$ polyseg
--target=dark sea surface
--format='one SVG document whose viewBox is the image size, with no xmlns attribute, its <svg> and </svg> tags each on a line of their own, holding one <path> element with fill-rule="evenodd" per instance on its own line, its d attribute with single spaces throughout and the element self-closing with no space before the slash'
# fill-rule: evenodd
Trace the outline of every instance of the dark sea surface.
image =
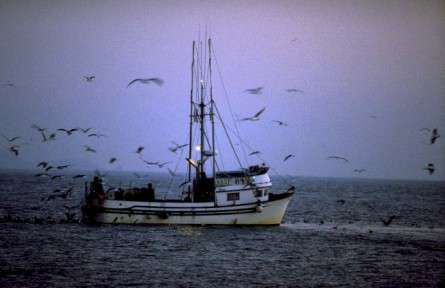
<svg viewBox="0 0 445 288">
<path fill-rule="evenodd" d="M 105 225 L 79 224 L 80 208 L 73 208 L 74 220 L 66 221 L 64 205 L 75 206 L 80 203 L 83 193 L 83 180 L 73 181 L 70 176 L 57 182 L 33 177 L 29 172 L 0 172 L 0 287 L 251 287 L 445 287 L 445 182 L 435 182 L 312 178 L 290 177 L 273 179 L 275 189 L 286 189 L 286 183 L 291 183 L 298 188 L 289 206 L 282 225 L 278 227 L 155 226 Z M 170 198 L 177 194 L 175 189 L 182 178 L 171 183 L 167 175 L 150 175 L 149 180 L 154 182 L 158 193 Z M 131 172 L 106 175 L 107 183 L 112 186 L 144 185 L 148 179 L 138 179 Z M 71 197 L 46 200 L 54 189 L 67 187 L 75 182 L 75 188 Z M 388 227 L 382 221 L 393 215 L 397 216 Z"/>
</svg>

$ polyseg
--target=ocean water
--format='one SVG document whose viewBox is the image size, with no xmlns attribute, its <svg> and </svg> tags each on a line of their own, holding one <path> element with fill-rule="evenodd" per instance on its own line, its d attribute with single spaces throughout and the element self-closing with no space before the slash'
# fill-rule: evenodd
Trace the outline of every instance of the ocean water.
<svg viewBox="0 0 445 288">
<path fill-rule="evenodd" d="M 84 225 L 76 221 L 80 216 L 79 204 L 83 193 L 83 180 L 72 181 L 71 176 L 56 182 L 37 178 L 26 172 L 0 172 L 0 287 L 257 287 L 445 287 L 445 182 L 431 182 L 346 179 L 307 178 L 296 177 L 272 178 L 276 190 L 283 190 L 289 182 L 298 188 L 289 206 L 282 225 L 278 227 L 153 226 L 109 225 Z M 174 198 L 180 178 L 171 183 L 168 175 L 152 174 L 141 180 L 130 173 L 106 175 L 107 184 L 113 186 L 135 186 L 153 182 L 160 197 Z M 75 186 L 71 197 L 46 200 L 56 188 L 65 188 Z M 67 221 L 64 206 L 72 206 L 73 219 Z M 397 216 L 387 227 L 382 222 L 392 215 Z"/>
</svg>

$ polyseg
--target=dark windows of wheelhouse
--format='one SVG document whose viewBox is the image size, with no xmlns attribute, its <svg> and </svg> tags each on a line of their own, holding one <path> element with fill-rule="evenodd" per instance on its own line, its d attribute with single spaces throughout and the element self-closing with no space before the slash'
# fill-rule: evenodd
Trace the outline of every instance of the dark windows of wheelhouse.
<svg viewBox="0 0 445 288">
<path fill-rule="evenodd" d="M 239 200 L 240 196 L 239 198 L 239 193 L 228 193 L 227 196 L 227 201 L 232 201 Z"/>
</svg>

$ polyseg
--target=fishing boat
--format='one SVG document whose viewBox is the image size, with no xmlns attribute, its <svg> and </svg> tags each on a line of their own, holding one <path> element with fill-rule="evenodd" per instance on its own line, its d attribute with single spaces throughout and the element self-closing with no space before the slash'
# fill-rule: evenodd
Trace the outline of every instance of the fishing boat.
<svg viewBox="0 0 445 288">
<path fill-rule="evenodd" d="M 231 140 L 230 144 L 240 165 L 240 169 L 229 171 L 223 171 L 219 166 L 216 158 L 218 153 L 215 144 L 215 118 L 219 119 L 229 141 L 230 137 L 213 97 L 212 76 L 212 42 L 209 38 L 205 43 L 204 51 L 209 52 L 202 62 L 202 47 L 193 42 L 192 50 L 190 103 L 188 157 L 184 161 L 187 167 L 186 181 L 177 190 L 182 199 L 158 199 L 154 194 L 152 187 L 125 189 L 115 189 L 105 192 L 101 186 L 101 180 L 97 176 L 94 181 L 85 185 L 85 196 L 82 212 L 84 221 L 97 223 L 154 224 L 218 225 L 280 225 L 289 202 L 294 194 L 294 186 L 287 190 L 278 192 L 273 189 L 271 180 L 268 174 L 270 168 L 265 164 L 253 165 L 246 167 L 242 167 Z M 193 132 L 199 129 L 199 133 Z"/>
</svg>

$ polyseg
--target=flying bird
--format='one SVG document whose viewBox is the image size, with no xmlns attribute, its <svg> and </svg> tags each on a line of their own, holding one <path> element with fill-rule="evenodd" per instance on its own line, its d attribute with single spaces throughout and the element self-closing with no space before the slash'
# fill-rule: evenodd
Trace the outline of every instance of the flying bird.
<svg viewBox="0 0 445 288">
<path fill-rule="evenodd" d="M 89 152 L 96 153 L 96 150 L 86 145 L 84 146 L 85 148 L 85 152 Z"/>
<path fill-rule="evenodd" d="M 337 156 L 328 156 L 327 159 L 333 159 L 342 160 L 346 163 L 349 163 L 349 160 L 343 157 Z"/>
<path fill-rule="evenodd" d="M 144 148 L 143 146 L 139 146 L 136 151 L 135 153 L 140 154 L 143 152 Z"/>
<path fill-rule="evenodd" d="M 291 93 L 304 93 L 304 91 L 300 89 L 292 88 L 288 88 L 290 89 L 286 89 L 286 92 Z"/>
<path fill-rule="evenodd" d="M 86 177 L 87 176 L 82 174 L 78 174 L 72 177 L 73 179 L 77 179 Z"/>
<path fill-rule="evenodd" d="M 39 163 L 38 162 L 37 167 L 39 167 L 46 168 L 48 164 L 48 162 L 43 161 Z"/>
<path fill-rule="evenodd" d="M 265 111 L 266 107 L 264 107 L 259 111 L 252 117 L 247 117 L 240 120 L 242 121 L 256 121 L 260 120 L 259 117 L 264 111 Z"/>
<path fill-rule="evenodd" d="M 162 86 L 164 82 L 165 81 L 159 78 L 138 78 L 133 80 L 127 85 L 127 88 L 131 85 L 137 82 L 139 82 L 143 84 L 150 84 L 152 82 L 158 85 L 158 86 Z"/>
<path fill-rule="evenodd" d="M 262 152 L 258 151 L 254 151 L 250 153 L 249 152 L 248 156 L 257 155 L 255 154 L 259 154 Z"/>
<path fill-rule="evenodd" d="M 51 180 L 59 180 L 65 176 L 63 175 L 53 175 L 55 176 L 51 176 Z"/>
<path fill-rule="evenodd" d="M 3 87 L 8 87 L 15 88 L 16 87 L 15 84 L 14 84 L 10 82 L 2 84 Z"/>
<path fill-rule="evenodd" d="M 170 161 L 166 161 L 168 162 L 159 163 L 156 165 L 160 168 L 163 168 L 166 164 L 170 163 Z"/>
<path fill-rule="evenodd" d="M 284 162 L 293 157 L 296 157 L 294 156 L 296 155 L 290 154 L 286 156 L 283 161 Z"/>
<path fill-rule="evenodd" d="M 112 164 L 118 160 L 116 158 L 112 157 L 111 159 L 110 157 L 109 164 Z"/>
<path fill-rule="evenodd" d="M 9 147 L 9 151 L 17 156 L 19 155 L 19 149 L 18 151 L 19 146 L 14 145 L 14 146 Z"/>
<path fill-rule="evenodd" d="M 80 129 L 76 128 L 73 128 L 68 130 L 63 128 L 61 128 L 56 130 L 64 132 L 68 135 L 67 136 L 73 135 L 72 134 Z"/>
<path fill-rule="evenodd" d="M 440 133 L 439 135 L 438 130 L 439 129 L 435 128 L 432 131 L 431 137 L 430 139 L 430 143 L 433 144 L 434 144 L 436 140 L 440 137 Z"/>
<path fill-rule="evenodd" d="M 262 92 L 263 87 L 256 87 L 258 88 L 253 88 L 244 90 L 243 92 L 246 93 L 255 95 L 263 93 Z"/>
<path fill-rule="evenodd" d="M 428 172 L 431 176 L 435 171 L 435 167 L 433 163 L 428 163 L 428 165 L 422 169 L 428 171 Z"/>
<path fill-rule="evenodd" d="M 89 132 L 92 128 L 90 127 L 85 129 L 81 128 L 77 128 L 80 130 L 85 134 Z"/>
<path fill-rule="evenodd" d="M 51 133 L 47 138 L 46 134 L 42 131 L 41 132 L 42 138 L 42 142 L 54 141 L 56 137 L 56 134 L 55 133 Z"/>
<path fill-rule="evenodd" d="M 385 226 L 389 226 L 392 222 L 395 219 L 399 217 L 395 215 L 392 215 L 386 219 L 381 218 L 383 217 L 378 216 L 380 220 Z M 377 211 L 372 205 L 368 204 L 368 207 L 374 211 L 376 214 L 377 212 Z"/>
<path fill-rule="evenodd" d="M 49 174 L 45 173 L 38 173 L 33 176 L 35 177 L 49 177 L 47 178 L 51 177 Z"/>
<path fill-rule="evenodd" d="M 278 124 L 280 126 L 288 126 L 288 124 L 284 122 L 277 120 L 272 120 L 272 122 L 274 122 Z"/>
<path fill-rule="evenodd" d="M 2 134 L 1 134 L 4 139 L 8 142 L 10 143 L 15 141 L 21 138 L 20 136 L 16 136 L 12 138 L 9 138 Z"/>
<path fill-rule="evenodd" d="M 95 137 L 99 138 L 102 137 L 106 137 L 106 135 L 104 134 L 91 133 L 90 135 L 89 133 L 87 137 Z"/>
<path fill-rule="evenodd" d="M 145 160 L 141 158 L 140 158 L 144 163 L 151 166 L 152 165 L 158 165 L 159 164 L 158 160 L 157 162 L 152 162 Z"/>
<path fill-rule="evenodd" d="M 37 130 L 39 132 L 43 132 L 47 130 L 46 128 L 42 128 L 35 124 L 34 124 L 30 127 L 33 129 Z"/>
<path fill-rule="evenodd" d="M 354 169 L 354 173 L 355 172 L 360 174 L 367 171 L 366 169 Z"/>
<path fill-rule="evenodd" d="M 184 148 L 185 147 L 189 145 L 187 144 L 177 144 L 176 142 L 172 141 L 172 144 L 175 146 L 167 148 L 171 151 L 171 152 L 176 153 L 177 150 L 180 149 Z"/>
<path fill-rule="evenodd" d="M 88 82 L 92 82 L 96 77 L 93 75 L 89 75 L 91 76 L 83 76 L 84 79 Z"/>
<path fill-rule="evenodd" d="M 69 167 L 72 165 L 62 165 L 55 167 L 59 170 L 61 170 Z"/>
<path fill-rule="evenodd" d="M 47 172 L 55 167 L 51 166 L 47 166 L 45 169 L 46 173 Z"/>
</svg>

